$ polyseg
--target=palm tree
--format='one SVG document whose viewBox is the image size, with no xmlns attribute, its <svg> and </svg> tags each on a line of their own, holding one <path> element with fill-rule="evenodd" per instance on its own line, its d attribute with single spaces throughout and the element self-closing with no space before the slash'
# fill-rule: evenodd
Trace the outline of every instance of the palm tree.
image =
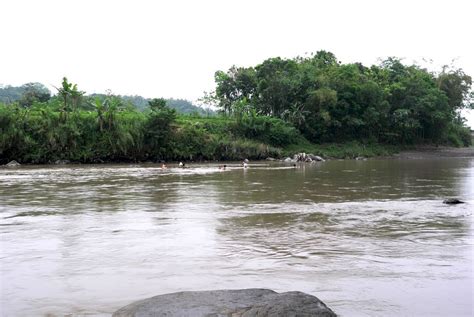
<svg viewBox="0 0 474 317">
<path fill-rule="evenodd" d="M 281 118 L 291 123 L 296 127 L 301 127 L 305 123 L 306 117 L 310 112 L 306 110 L 304 110 L 304 105 L 302 104 L 294 103 L 290 108 L 283 111 L 281 115 Z"/>
<path fill-rule="evenodd" d="M 77 84 L 69 83 L 66 77 L 63 77 L 62 84 L 60 88 L 55 87 L 58 91 L 58 95 L 61 97 L 63 104 L 61 111 L 61 117 L 64 117 L 64 120 L 67 120 L 68 114 L 72 107 L 72 111 L 76 111 L 79 103 L 81 99 L 85 92 L 78 90 Z"/>
</svg>

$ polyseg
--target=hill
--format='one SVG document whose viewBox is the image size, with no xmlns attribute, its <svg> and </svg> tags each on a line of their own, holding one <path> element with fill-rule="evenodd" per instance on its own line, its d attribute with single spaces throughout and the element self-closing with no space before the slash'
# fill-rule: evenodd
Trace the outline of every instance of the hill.
<svg viewBox="0 0 474 317">
<path fill-rule="evenodd" d="M 47 87 L 40 83 L 28 83 L 20 86 L 2 85 L 0 87 L 0 103 L 9 104 L 17 102 L 24 106 L 30 106 L 35 98 L 39 101 L 48 101 L 51 97 L 51 92 Z M 176 110 L 180 113 L 187 114 L 194 114 L 192 113 L 203 115 L 213 114 L 213 111 L 194 105 L 190 100 L 182 99 L 169 98 L 171 99 L 166 99 L 168 108 L 169 107 Z M 131 105 L 140 111 L 144 111 L 149 109 L 148 103 L 151 99 L 136 95 L 117 95 L 126 104 Z M 89 107 L 85 104 L 92 99 L 98 98 L 103 100 L 108 96 L 105 94 L 89 94 L 91 95 L 86 95 L 82 102 L 83 108 L 87 109 Z"/>
</svg>

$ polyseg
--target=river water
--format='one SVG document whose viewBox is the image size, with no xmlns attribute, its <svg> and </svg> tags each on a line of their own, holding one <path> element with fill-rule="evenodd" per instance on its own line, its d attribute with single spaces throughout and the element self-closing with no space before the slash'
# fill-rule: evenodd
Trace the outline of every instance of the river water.
<svg viewBox="0 0 474 317">
<path fill-rule="evenodd" d="M 117 309 L 135 300 L 175 291 L 238 288 L 268 288 L 283 292 L 296 290 L 314 294 L 341 316 L 473 316 L 473 253 L 474 158 L 400 160 L 336 161 L 293 166 L 262 162 L 251 163 L 248 169 L 230 164 L 226 171 L 220 171 L 215 164 L 191 165 L 185 170 L 173 166 L 164 171 L 156 165 L 102 165 L 34 166 L 0 170 L 1 316 L 107 316 Z M 449 206 L 442 203 L 445 197 L 456 197 L 466 201 L 463 205 Z"/>
</svg>

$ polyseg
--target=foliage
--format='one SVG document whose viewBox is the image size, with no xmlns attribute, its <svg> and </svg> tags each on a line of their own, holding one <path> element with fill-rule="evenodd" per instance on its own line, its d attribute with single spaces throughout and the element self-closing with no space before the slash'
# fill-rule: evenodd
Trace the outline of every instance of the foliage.
<svg viewBox="0 0 474 317">
<path fill-rule="evenodd" d="M 316 143 L 358 140 L 396 144 L 405 144 L 451 142 L 446 136 L 450 134 L 461 133 L 462 122 L 459 118 L 459 110 L 474 107 L 474 97 L 471 89 L 472 79 L 461 70 L 444 68 L 437 76 L 415 65 L 404 65 L 398 58 L 389 58 L 377 66 L 366 67 L 359 63 L 341 64 L 331 52 L 322 51 L 305 58 L 299 57 L 292 59 L 271 58 L 254 67 L 231 67 L 227 72 L 219 71 L 215 73 L 216 91 L 206 98 L 215 100 L 223 113 L 234 116 L 239 120 L 243 114 L 254 114 L 281 118 L 295 127 L 309 140 Z M 453 129 L 453 125 L 459 125 L 458 129 Z"/>
<path fill-rule="evenodd" d="M 164 156 L 169 150 L 167 147 L 171 133 L 172 124 L 176 118 L 176 110 L 168 108 L 166 105 L 166 100 L 162 98 L 149 100 L 149 106 L 151 110 L 148 116 L 148 120 L 146 122 L 144 127 L 145 143 L 147 150 L 147 155 L 154 157 Z"/>
<path fill-rule="evenodd" d="M 29 107 L 35 102 L 45 102 L 49 100 L 51 96 L 51 93 L 47 87 L 40 83 L 35 82 L 33 83 L 28 83 L 18 87 L 9 86 L 3 87 L 0 86 L 0 102 L 8 104 L 15 102 L 19 102 L 20 105 L 24 107 Z"/>
<path fill-rule="evenodd" d="M 35 101 L 40 102 L 47 102 L 51 97 L 51 93 L 47 87 L 40 83 L 28 83 L 21 86 L 0 86 L 0 103 L 11 104 L 16 102 L 25 107 L 30 107 Z M 92 110 L 91 105 L 97 98 L 102 101 L 112 94 L 110 91 L 104 94 L 95 93 L 87 95 L 79 91 L 74 91 L 73 85 L 69 86 L 66 78 L 66 82 L 62 83 L 60 87 L 55 89 L 60 93 L 54 98 L 58 98 L 63 101 L 63 91 L 66 95 L 66 98 L 73 97 L 68 94 L 72 93 L 75 99 L 75 107 L 86 110 Z M 178 113 L 186 114 L 215 115 L 214 111 L 195 105 L 190 101 L 183 99 L 177 99 L 171 98 L 166 100 L 167 106 L 178 111 Z M 136 95 L 114 95 L 118 98 L 122 100 L 124 107 L 141 111 L 145 111 L 149 109 L 149 99 Z M 77 85 L 75 89 L 77 90 Z"/>
<path fill-rule="evenodd" d="M 293 144 L 284 148 L 283 151 L 283 155 L 287 156 L 291 156 L 295 153 L 300 153 L 302 152 L 316 154 L 328 158 L 342 158 L 353 159 L 359 157 L 387 156 L 392 155 L 400 150 L 400 146 L 386 145 L 370 143 L 366 144 L 354 141 L 351 142 L 341 143 L 313 144 L 308 142 L 304 142 L 297 144 Z"/>
<path fill-rule="evenodd" d="M 25 163 L 50 163 L 60 159 L 86 163 L 119 161 L 172 160 L 217 160 L 262 159 L 268 156 L 279 156 L 281 153 L 279 149 L 261 141 L 246 139 L 235 129 L 235 120 L 217 117 L 195 117 L 185 116 L 177 117 L 175 110 L 166 107 L 146 113 L 131 111 L 120 104 L 120 99 L 110 96 L 103 101 L 97 98 L 95 106 L 96 111 L 77 110 L 69 113 L 66 120 L 62 120 L 62 112 L 52 104 L 36 104 L 32 109 L 26 109 L 16 105 L 8 105 L 0 104 L 0 163 L 5 163 L 13 159 Z"/>
<path fill-rule="evenodd" d="M 445 144 L 457 146 L 471 145 L 471 134 L 460 115 L 460 110 L 474 107 L 471 78 L 460 69 L 446 67 L 437 75 L 415 65 L 405 65 L 397 58 L 388 58 L 379 65 L 368 68 L 359 63 L 341 64 L 332 53 L 321 51 L 309 57 L 289 59 L 271 58 L 254 67 L 232 67 L 227 72 L 219 71 L 215 74 L 216 90 L 201 100 L 207 104 L 218 104 L 222 114 L 211 116 L 200 111 L 190 111 L 194 106 L 186 100 L 157 98 L 149 100 L 139 96 L 118 96 L 110 93 L 86 96 L 77 86 L 64 78 L 54 97 L 42 84 L 32 83 L 17 87 L 0 87 L 0 164 L 14 159 L 24 163 L 43 163 L 65 160 L 80 162 L 131 161 L 183 159 L 188 160 L 262 158 L 303 151 L 325 156 L 344 157 L 383 155 L 388 154 L 399 146 L 422 143 Z"/>
<path fill-rule="evenodd" d="M 63 160 L 88 163 L 118 161 L 131 161 L 183 159 L 188 160 L 262 158 L 281 153 L 269 144 L 288 143 L 297 131 L 292 127 L 280 120 L 272 118 L 251 118 L 241 130 L 234 118 L 213 116 L 185 115 L 178 116 L 176 110 L 169 108 L 165 99 L 157 98 L 149 100 L 148 111 L 142 112 L 131 106 L 121 97 L 110 94 L 84 98 L 78 87 L 64 78 L 57 95 L 46 102 L 34 101 L 30 107 L 23 107 L 19 103 L 7 104 L 0 104 L 0 164 L 14 159 L 24 163 L 45 163 Z M 250 136 L 256 140 L 248 140 Z"/>
<path fill-rule="evenodd" d="M 175 99 L 171 98 L 166 100 L 166 104 L 169 108 L 174 109 L 179 113 L 184 114 L 195 114 L 204 115 L 208 113 L 208 111 L 200 107 L 196 106 L 189 101 L 184 99 Z"/>
</svg>

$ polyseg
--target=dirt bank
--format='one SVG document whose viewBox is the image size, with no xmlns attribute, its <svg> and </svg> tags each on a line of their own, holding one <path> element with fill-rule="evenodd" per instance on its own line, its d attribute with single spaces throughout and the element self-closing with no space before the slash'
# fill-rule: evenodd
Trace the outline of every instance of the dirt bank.
<svg viewBox="0 0 474 317">
<path fill-rule="evenodd" d="M 453 158 L 470 157 L 474 157 L 474 147 L 460 148 L 447 147 L 423 146 L 411 150 L 407 150 L 403 151 L 398 154 L 394 155 L 395 158 L 406 159 L 417 159 L 440 158 Z"/>
</svg>

